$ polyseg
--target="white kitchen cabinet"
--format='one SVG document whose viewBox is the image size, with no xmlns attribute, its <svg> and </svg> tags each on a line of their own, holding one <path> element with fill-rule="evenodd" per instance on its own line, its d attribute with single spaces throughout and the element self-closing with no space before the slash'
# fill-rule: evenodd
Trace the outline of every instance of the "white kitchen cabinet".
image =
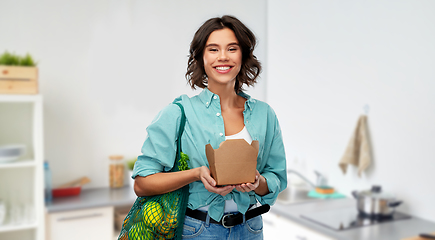
<svg viewBox="0 0 435 240">
<path fill-rule="evenodd" d="M 78 240 L 76 239 L 85 240 L 113 240 L 114 236 L 113 228 L 114 222 L 114 211 L 112 206 L 95 208 L 58 212 L 47 214 L 47 240 Z"/>
<path fill-rule="evenodd" d="M 0 145 L 19 144 L 23 144 L 27 147 L 25 154 L 17 160 L 12 162 L 0 162 L 0 197 L 6 204 L 6 217 L 4 222 L 0 226 L 0 239 L 16 240 L 27 239 L 43 240 L 45 236 L 43 184 L 43 124 L 42 95 L 10 95 L 0 94 Z"/>
<path fill-rule="evenodd" d="M 281 220 L 279 216 L 273 213 L 269 212 L 262 215 L 263 221 L 263 235 L 265 240 L 291 239 L 288 237 L 288 233 L 284 227 L 285 223 Z"/>
<path fill-rule="evenodd" d="M 333 240 L 333 238 L 328 237 L 312 230 L 303 226 L 280 215 L 273 212 L 269 212 L 263 215 L 263 232 L 265 240 L 274 239 L 297 240 Z"/>
</svg>

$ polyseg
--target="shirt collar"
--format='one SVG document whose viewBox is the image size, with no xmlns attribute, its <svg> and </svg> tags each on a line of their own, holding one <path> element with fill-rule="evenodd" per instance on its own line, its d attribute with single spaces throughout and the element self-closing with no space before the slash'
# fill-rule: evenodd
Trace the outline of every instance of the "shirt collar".
<svg viewBox="0 0 435 240">
<path fill-rule="evenodd" d="M 248 100 L 246 102 L 247 107 L 251 110 L 253 109 L 256 101 L 255 99 L 251 98 L 252 97 L 244 92 L 240 91 L 238 94 L 238 95 L 243 97 Z"/>
<path fill-rule="evenodd" d="M 203 103 L 207 108 L 209 107 L 213 98 L 213 97 L 215 94 L 211 92 L 208 88 L 204 88 L 202 92 L 199 95 L 199 97 Z"/>
<path fill-rule="evenodd" d="M 214 99 L 213 97 L 218 95 L 211 92 L 208 88 L 204 88 L 202 92 L 199 95 L 199 97 L 203 103 L 207 108 L 209 107 L 211 103 Z M 246 104 L 249 109 L 252 110 L 255 104 L 256 100 L 251 98 L 251 96 L 241 91 L 238 94 L 238 95 L 244 97 L 246 100 L 247 98 Z"/>
</svg>

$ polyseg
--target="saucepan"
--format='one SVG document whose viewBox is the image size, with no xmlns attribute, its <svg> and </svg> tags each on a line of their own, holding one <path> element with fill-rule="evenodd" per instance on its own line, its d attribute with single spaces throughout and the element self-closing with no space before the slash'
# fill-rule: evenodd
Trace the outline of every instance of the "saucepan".
<svg viewBox="0 0 435 240">
<path fill-rule="evenodd" d="M 361 191 L 353 191 L 352 194 L 357 201 L 357 206 L 359 214 L 365 217 L 374 218 L 386 218 L 391 217 L 394 213 L 396 207 L 400 205 L 403 202 L 398 200 L 392 195 L 387 193 L 382 192 L 381 186 L 375 185 L 369 190 Z"/>
</svg>

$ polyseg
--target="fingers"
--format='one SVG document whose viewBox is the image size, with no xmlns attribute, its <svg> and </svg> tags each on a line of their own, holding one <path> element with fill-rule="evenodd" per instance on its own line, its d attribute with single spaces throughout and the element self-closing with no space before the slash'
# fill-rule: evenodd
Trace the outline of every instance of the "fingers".
<svg viewBox="0 0 435 240">
<path fill-rule="evenodd" d="M 257 169 L 254 183 L 246 183 L 235 185 L 229 185 L 221 187 L 217 187 L 216 185 L 216 181 L 211 177 L 210 171 L 206 166 L 202 166 L 200 170 L 200 179 L 204 185 L 205 188 L 210 192 L 216 193 L 220 195 L 224 196 L 231 192 L 234 188 L 235 189 L 240 192 L 247 192 L 254 191 L 259 187 L 260 183 L 260 178 L 262 177 L 258 171 Z"/>
<path fill-rule="evenodd" d="M 210 192 L 216 193 L 221 195 L 224 196 L 231 192 L 235 187 L 233 185 L 229 185 L 221 187 L 217 187 L 209 185 L 204 184 L 205 188 Z"/>
<path fill-rule="evenodd" d="M 206 184 L 213 187 L 217 186 L 216 185 L 216 183 L 214 179 L 209 175 L 205 175 L 202 177 L 202 181 L 204 184 L 205 186 Z"/>
<path fill-rule="evenodd" d="M 255 179 L 255 182 L 253 183 L 247 183 L 239 184 L 235 186 L 236 190 L 242 192 L 248 192 L 253 191 L 257 188 L 258 188 L 260 180 L 261 175 L 260 174 L 257 169 Z"/>
<path fill-rule="evenodd" d="M 255 186 L 257 185 L 250 183 L 246 183 L 242 184 L 236 185 L 235 189 L 241 192 L 247 192 L 254 191 L 258 186 L 259 185 Z"/>
<path fill-rule="evenodd" d="M 204 185 L 208 185 L 215 186 L 216 184 L 215 180 L 211 177 L 210 171 L 206 166 L 202 166 L 201 168 L 200 166 L 200 179 L 203 183 Z"/>
<path fill-rule="evenodd" d="M 214 192 L 223 196 L 224 196 L 231 192 L 235 187 L 234 185 L 226 185 L 228 186 L 218 187 L 214 187 L 212 190 L 212 192 Z"/>
<path fill-rule="evenodd" d="M 207 167 L 203 166 L 201 169 L 200 178 L 206 189 L 210 192 L 216 193 L 221 195 L 224 196 L 231 192 L 234 188 L 234 186 L 232 185 L 225 186 L 221 187 L 217 187 L 216 185 L 216 181 L 211 177 L 209 169 Z"/>
</svg>

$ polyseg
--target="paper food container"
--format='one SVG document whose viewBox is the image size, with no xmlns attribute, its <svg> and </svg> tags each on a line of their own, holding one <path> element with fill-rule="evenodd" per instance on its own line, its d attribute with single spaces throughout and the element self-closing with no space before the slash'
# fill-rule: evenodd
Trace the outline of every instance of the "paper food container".
<svg viewBox="0 0 435 240">
<path fill-rule="evenodd" d="M 258 141 L 252 141 L 251 145 L 247 143 L 244 139 L 230 139 L 230 140 L 223 141 L 218 149 L 213 149 L 210 144 L 206 144 L 206 154 L 210 169 L 211 175 L 216 182 L 216 185 L 232 185 L 251 182 L 251 183 L 255 182 L 258 148 L 259 150 L 259 145 Z"/>
</svg>

